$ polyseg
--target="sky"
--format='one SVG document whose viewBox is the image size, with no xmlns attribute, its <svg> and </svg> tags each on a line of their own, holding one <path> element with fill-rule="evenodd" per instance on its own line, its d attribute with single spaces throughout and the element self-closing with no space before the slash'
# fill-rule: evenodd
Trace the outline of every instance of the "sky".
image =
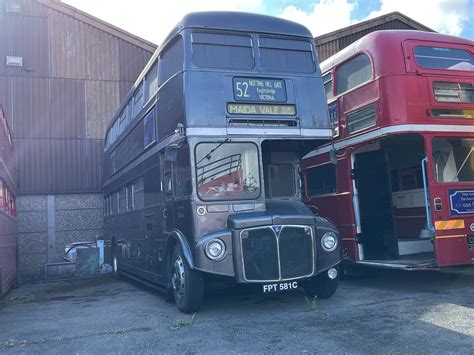
<svg viewBox="0 0 474 355">
<path fill-rule="evenodd" d="M 178 21 L 187 13 L 197 11 L 240 11 L 264 14 L 280 17 L 300 23 L 308 27 L 314 36 L 326 33 L 375 17 L 394 11 L 398 11 L 410 17 L 416 21 L 441 33 L 464 37 L 474 40 L 474 0 L 173 0 L 169 1 L 151 0 L 62 0 L 64 2 L 156 44 L 160 44 Z"/>
</svg>

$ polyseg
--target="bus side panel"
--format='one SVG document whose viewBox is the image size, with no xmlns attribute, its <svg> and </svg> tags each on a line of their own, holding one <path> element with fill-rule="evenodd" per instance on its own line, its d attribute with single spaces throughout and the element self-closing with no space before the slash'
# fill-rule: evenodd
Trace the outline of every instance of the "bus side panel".
<svg viewBox="0 0 474 355">
<path fill-rule="evenodd" d="M 472 215 L 461 215 L 453 216 L 450 212 L 450 200 L 448 194 L 448 188 L 445 187 L 433 186 L 430 191 L 431 203 L 436 198 L 441 198 L 441 211 L 434 211 L 434 205 L 432 207 L 434 218 L 434 225 L 436 230 L 435 243 L 437 261 L 439 266 L 450 266 L 466 264 L 474 264 L 474 248 L 469 248 L 468 237 L 474 235 L 474 232 L 470 230 L 470 226 L 474 223 L 474 217 Z"/>
<path fill-rule="evenodd" d="M 337 193 L 318 196 L 307 196 L 313 204 L 317 206 L 319 215 L 329 218 L 334 223 L 341 234 L 344 247 L 344 252 L 351 260 L 358 261 L 358 250 L 355 242 L 356 226 L 353 209 L 352 192 L 352 186 L 350 158 L 344 158 L 337 161 L 336 168 L 336 189 Z M 303 168 L 310 169 L 313 165 L 329 164 L 329 154 L 323 154 L 323 155 L 308 159 L 307 161 L 303 162 Z M 306 181 L 306 191 L 308 191 L 308 185 L 309 181 Z"/>
<path fill-rule="evenodd" d="M 460 237 L 445 237 L 437 235 L 436 238 L 436 245 L 438 266 L 442 267 L 460 265 L 464 265 L 474 263 L 474 253 L 468 251 L 468 245 L 466 236 Z"/>
<path fill-rule="evenodd" d="M 351 260 L 357 260 L 357 254 L 355 240 L 355 224 L 352 211 L 352 199 L 350 193 L 345 193 L 343 194 L 335 194 L 316 197 L 312 197 L 311 200 L 318 208 L 319 214 L 327 218 L 333 222 L 339 231 L 341 235 L 344 244 L 345 252 Z"/>
</svg>

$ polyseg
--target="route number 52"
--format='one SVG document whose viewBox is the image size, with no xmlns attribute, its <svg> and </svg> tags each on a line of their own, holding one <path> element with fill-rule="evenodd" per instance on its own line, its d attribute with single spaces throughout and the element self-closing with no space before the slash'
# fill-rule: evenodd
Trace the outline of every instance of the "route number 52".
<svg viewBox="0 0 474 355">
<path fill-rule="evenodd" d="M 249 85 L 248 82 L 237 82 L 236 85 L 236 93 L 237 97 L 242 98 L 246 98 L 250 97 L 248 94 L 248 89 Z"/>
</svg>

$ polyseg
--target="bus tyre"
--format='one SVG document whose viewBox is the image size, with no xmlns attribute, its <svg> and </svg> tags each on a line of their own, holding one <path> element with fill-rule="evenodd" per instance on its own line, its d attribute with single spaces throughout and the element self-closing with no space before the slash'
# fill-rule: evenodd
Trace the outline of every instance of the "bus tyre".
<svg viewBox="0 0 474 355">
<path fill-rule="evenodd" d="M 327 299 L 331 297 L 335 292 L 337 288 L 338 282 L 338 275 L 333 279 L 329 278 L 327 270 L 314 278 L 308 281 L 304 287 L 305 292 L 308 297 L 316 297 L 320 299 Z"/>
<path fill-rule="evenodd" d="M 119 268 L 118 249 L 115 242 L 114 242 L 112 246 L 112 251 L 111 256 L 112 276 L 117 280 L 121 278 Z"/>
<path fill-rule="evenodd" d="M 193 313 L 199 311 L 203 302 L 203 297 L 204 281 L 201 273 L 190 268 L 183 254 L 181 246 L 177 244 L 174 249 L 171 261 L 171 279 L 173 287 L 173 293 L 176 306 L 182 313 Z"/>
</svg>

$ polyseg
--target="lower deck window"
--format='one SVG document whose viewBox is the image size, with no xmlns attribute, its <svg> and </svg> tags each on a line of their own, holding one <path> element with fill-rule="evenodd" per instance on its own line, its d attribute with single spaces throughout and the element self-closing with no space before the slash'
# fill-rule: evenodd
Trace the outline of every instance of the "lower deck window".
<svg viewBox="0 0 474 355">
<path fill-rule="evenodd" d="M 118 204 L 119 213 L 125 213 L 126 211 L 126 190 L 127 189 L 123 188 L 119 191 Z"/>
<path fill-rule="evenodd" d="M 142 209 L 144 206 L 144 186 L 143 179 L 139 179 L 134 182 L 132 187 L 133 195 L 132 205 L 134 210 L 138 209 Z"/>
<path fill-rule="evenodd" d="M 280 197 L 294 197 L 296 193 L 296 189 L 295 170 L 294 166 L 290 164 L 273 164 L 268 166 L 268 178 L 269 176 L 267 196 L 271 198 Z"/>
<path fill-rule="evenodd" d="M 474 182 L 474 139 L 462 138 L 435 138 L 432 143 L 433 155 L 433 162 L 435 173 L 436 181 L 441 182 Z"/>
</svg>

